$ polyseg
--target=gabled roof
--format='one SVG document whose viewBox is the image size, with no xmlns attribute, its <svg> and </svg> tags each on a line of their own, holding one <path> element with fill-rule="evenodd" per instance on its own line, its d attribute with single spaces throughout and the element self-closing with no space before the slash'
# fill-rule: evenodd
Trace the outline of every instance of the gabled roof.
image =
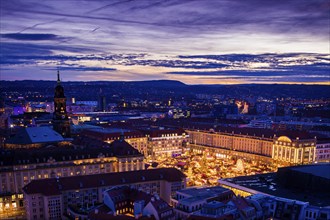
<svg viewBox="0 0 330 220">
<path fill-rule="evenodd" d="M 125 201 L 132 202 L 143 200 L 145 205 L 151 200 L 152 196 L 142 191 L 140 191 L 136 189 L 130 188 L 130 187 L 126 185 L 124 186 L 118 187 L 110 189 L 104 192 L 106 194 L 112 199 L 115 204 Z"/>
<path fill-rule="evenodd" d="M 158 214 L 168 211 L 172 209 L 165 201 L 159 198 L 155 198 L 157 199 L 153 199 L 150 201 L 151 203 L 154 207 Z"/>
<path fill-rule="evenodd" d="M 139 151 L 133 147 L 123 139 L 119 139 L 121 140 L 116 140 L 111 143 L 109 147 L 111 148 L 115 155 L 120 157 L 121 156 L 125 156 L 136 155 L 140 155 Z"/>
<path fill-rule="evenodd" d="M 64 141 L 63 137 L 58 133 L 49 127 L 27 127 L 29 128 L 24 128 L 19 131 L 15 136 L 9 139 L 8 139 L 7 143 L 14 144 L 29 144 L 42 143 L 46 143 L 59 142 Z"/>
<path fill-rule="evenodd" d="M 131 202 L 144 201 L 144 206 L 145 206 L 150 202 L 151 204 L 157 212 L 160 217 L 160 214 L 167 211 L 172 210 L 172 207 L 171 207 L 162 199 L 158 196 L 157 195 L 153 196 L 142 191 L 135 189 L 128 187 L 130 186 L 124 185 L 126 186 L 116 187 L 118 188 L 113 188 L 105 192 L 105 194 L 109 196 L 115 204 L 121 203 L 125 201 L 129 203 Z M 172 213 L 172 217 L 174 215 L 173 211 Z"/>
<path fill-rule="evenodd" d="M 251 207 L 248 203 L 246 199 L 242 197 L 238 197 L 231 199 L 231 201 L 235 206 L 238 210 L 243 210 L 247 208 L 251 208 Z"/>
</svg>

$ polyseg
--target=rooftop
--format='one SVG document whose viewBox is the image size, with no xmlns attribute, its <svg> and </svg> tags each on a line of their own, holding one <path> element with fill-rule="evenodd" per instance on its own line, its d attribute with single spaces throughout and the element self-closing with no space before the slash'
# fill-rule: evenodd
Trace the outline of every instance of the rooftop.
<svg viewBox="0 0 330 220">
<path fill-rule="evenodd" d="M 110 145 L 109 147 L 110 147 L 114 154 L 115 155 L 118 157 L 124 157 L 134 155 L 142 155 L 138 150 L 134 148 L 127 142 L 122 138 L 121 139 L 113 141 Z"/>
<path fill-rule="evenodd" d="M 216 186 L 214 187 L 198 188 L 196 187 L 188 188 L 177 191 L 179 193 L 187 195 L 192 197 L 197 196 L 209 196 L 211 197 L 217 194 L 220 194 L 227 191 L 231 191 L 228 189 L 220 186 Z"/>
<path fill-rule="evenodd" d="M 141 131 L 147 134 L 151 136 L 149 137 L 162 137 L 162 135 L 169 135 L 176 134 L 180 136 L 184 133 L 186 132 L 183 129 L 179 128 L 177 129 L 157 129 L 145 130 Z"/>
<path fill-rule="evenodd" d="M 96 138 L 100 140 L 115 139 L 119 138 L 122 133 L 124 134 L 124 137 L 145 137 L 145 136 L 142 132 L 134 130 L 125 129 L 117 128 L 98 128 L 96 129 L 88 129 L 84 130 L 82 134 L 85 136 L 90 137 Z"/>
<path fill-rule="evenodd" d="M 63 161 L 72 161 L 80 159 L 96 158 L 104 156 L 105 157 L 143 157 L 143 154 L 139 153 L 138 151 L 125 141 L 116 141 L 111 144 L 106 143 L 98 140 L 87 138 L 79 138 L 74 141 L 76 146 L 67 146 L 57 147 L 55 146 L 47 148 L 20 149 L 10 150 L 0 150 L 0 166 L 6 166 L 26 164 L 49 163 L 49 161 L 54 161 L 58 162 Z"/>
<path fill-rule="evenodd" d="M 166 202 L 157 195 L 153 196 L 145 192 L 130 188 L 130 187 L 126 185 L 124 186 L 118 187 L 110 189 L 106 191 L 105 192 L 106 196 L 107 194 L 115 204 L 121 203 L 124 201 L 128 201 L 128 203 L 133 202 L 144 201 L 144 205 L 146 205 L 150 202 L 154 207 L 158 214 L 158 215 L 161 213 L 172 209 Z"/>
<path fill-rule="evenodd" d="M 211 201 L 211 202 L 204 204 L 203 207 L 207 208 L 211 208 L 215 209 L 225 206 L 225 204 L 221 202 L 217 201 Z"/>
<path fill-rule="evenodd" d="M 96 132 L 108 134 L 117 133 L 122 133 L 129 132 L 132 130 L 120 128 L 104 128 L 100 127 L 98 128 L 94 128 L 88 129 L 95 132 Z"/>
<path fill-rule="evenodd" d="M 117 186 L 121 185 L 132 184 L 142 182 L 159 181 L 164 180 L 170 182 L 181 182 L 185 176 L 182 172 L 174 168 L 163 168 L 159 169 L 143 170 L 124 172 L 120 172 L 104 174 L 89 175 L 83 176 L 78 176 L 57 178 L 34 180 L 28 184 L 23 188 L 24 192 L 28 194 L 42 194 L 48 196 L 61 194 L 62 191 L 67 191 L 80 189 L 95 188 L 103 187 L 108 186 Z"/>
<path fill-rule="evenodd" d="M 316 135 L 313 135 L 307 132 L 303 131 L 295 131 L 291 130 L 281 131 L 275 131 L 270 129 L 252 128 L 244 128 L 232 127 L 216 126 L 218 127 L 203 126 L 195 125 L 197 126 L 193 126 L 185 127 L 186 129 L 201 130 L 208 132 L 220 132 L 227 133 L 244 135 L 253 136 L 272 139 L 274 136 L 278 137 L 282 136 L 286 136 L 292 139 L 296 139 L 297 137 L 300 139 L 314 139 Z"/>
<path fill-rule="evenodd" d="M 112 201 L 117 204 L 118 203 L 122 203 L 120 202 L 127 201 L 134 202 L 143 200 L 145 205 L 151 200 L 152 197 L 153 196 L 142 191 L 140 191 L 136 189 L 130 188 L 129 186 L 125 185 L 126 186 L 115 187 L 108 190 L 103 193 L 106 194 L 110 197 L 111 197 Z"/>
<path fill-rule="evenodd" d="M 265 174 L 261 174 L 249 176 L 242 176 L 233 178 L 221 179 L 222 180 L 234 184 L 263 193 L 270 195 L 301 201 L 308 202 L 312 205 L 323 206 L 330 206 L 330 195 L 329 191 L 330 187 L 322 192 L 317 192 L 305 191 L 301 189 L 295 188 L 290 188 L 284 185 L 280 184 L 278 179 L 276 177 L 276 173 L 269 173 Z M 325 172 L 330 170 L 326 168 L 327 166 L 321 169 Z M 311 171 L 309 168 L 302 168 L 302 170 L 306 170 Z M 325 174 L 326 176 L 329 174 Z"/>
<path fill-rule="evenodd" d="M 317 140 L 317 144 L 326 144 L 330 143 L 330 138 L 318 138 Z"/>
<path fill-rule="evenodd" d="M 182 203 L 189 204 L 193 202 L 207 199 L 216 197 L 224 193 L 232 192 L 231 191 L 230 189 L 224 188 L 220 186 L 214 186 L 216 187 L 198 188 L 194 187 L 190 188 L 188 188 L 177 191 L 177 194 L 184 194 L 186 197 L 183 199 L 179 199 L 180 203 Z"/>
<path fill-rule="evenodd" d="M 30 127 L 26 128 L 23 128 L 20 130 L 18 132 L 15 136 L 9 139 L 8 139 L 7 143 L 12 144 L 29 144 L 53 142 L 59 142 L 64 141 L 63 137 L 58 133 L 49 127 Z"/>
<path fill-rule="evenodd" d="M 300 166 L 292 167 L 291 169 L 299 172 L 306 173 L 310 174 L 311 175 L 317 176 L 330 180 L 330 163 L 325 163 L 327 164 L 320 164 L 310 165 Z"/>
<path fill-rule="evenodd" d="M 238 210 L 243 210 L 251 207 L 248 203 L 246 199 L 242 197 L 238 197 L 231 199 L 230 203 L 231 202 L 232 202 Z"/>
</svg>

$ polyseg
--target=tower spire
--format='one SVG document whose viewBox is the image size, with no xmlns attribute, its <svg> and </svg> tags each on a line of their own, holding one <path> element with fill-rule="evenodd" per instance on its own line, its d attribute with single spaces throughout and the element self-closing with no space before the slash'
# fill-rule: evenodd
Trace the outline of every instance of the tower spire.
<svg viewBox="0 0 330 220">
<path fill-rule="evenodd" d="M 124 133 L 123 129 L 121 129 L 120 140 L 120 142 L 124 141 Z"/>
<path fill-rule="evenodd" d="M 57 84 L 60 84 L 60 76 L 59 69 L 57 69 Z"/>
</svg>

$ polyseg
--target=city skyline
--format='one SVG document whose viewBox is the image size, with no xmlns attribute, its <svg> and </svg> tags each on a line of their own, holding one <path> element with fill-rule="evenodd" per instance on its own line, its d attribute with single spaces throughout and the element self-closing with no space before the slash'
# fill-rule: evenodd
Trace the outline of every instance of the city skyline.
<svg viewBox="0 0 330 220">
<path fill-rule="evenodd" d="M 0 1 L 1 5 L 1 80 L 17 80 L 32 79 L 51 80 L 55 79 L 55 71 L 59 66 L 63 81 L 118 81 L 132 81 L 166 79 L 181 81 L 188 84 L 292 83 L 317 84 L 330 84 L 329 73 L 329 20 L 330 3 L 324 0 L 302 1 L 295 0 L 287 1 L 185 1 L 49 1 L 42 2 L 30 0 L 27 1 Z"/>
</svg>

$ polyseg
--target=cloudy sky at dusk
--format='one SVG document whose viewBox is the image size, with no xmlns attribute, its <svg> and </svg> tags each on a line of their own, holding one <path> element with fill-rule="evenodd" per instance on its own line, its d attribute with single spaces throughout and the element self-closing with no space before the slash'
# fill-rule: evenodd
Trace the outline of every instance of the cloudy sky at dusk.
<svg viewBox="0 0 330 220">
<path fill-rule="evenodd" d="M 189 84 L 273 83 L 305 83 L 330 84 L 330 44 L 329 40 L 330 26 L 330 0 L 324 0 L 170 0 L 59 0 L 0 0 L 1 48 L 0 47 L 1 80 L 21 80 L 25 79 L 56 80 L 56 67 L 60 67 L 63 81 L 126 80 L 144 80 L 167 79 L 179 80 Z"/>
</svg>

